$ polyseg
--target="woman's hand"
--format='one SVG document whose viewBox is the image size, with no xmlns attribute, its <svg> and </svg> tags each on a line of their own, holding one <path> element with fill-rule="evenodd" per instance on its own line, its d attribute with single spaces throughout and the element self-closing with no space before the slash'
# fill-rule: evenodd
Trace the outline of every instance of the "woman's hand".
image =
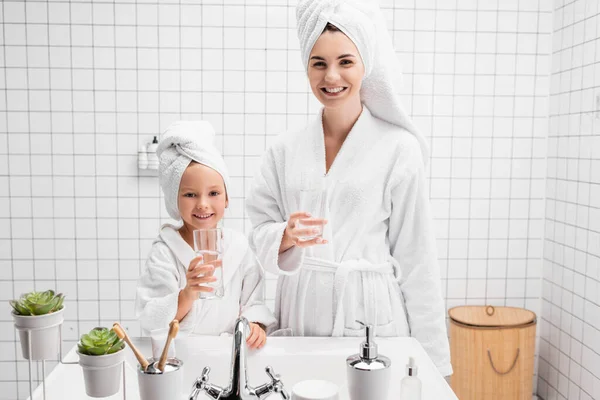
<svg viewBox="0 0 600 400">
<path fill-rule="evenodd" d="M 218 279 L 214 276 L 214 269 L 220 267 L 221 267 L 222 260 L 216 260 L 209 264 L 202 264 L 203 258 L 202 256 L 198 256 L 191 261 L 186 274 L 186 285 L 182 292 L 190 298 L 197 299 L 199 292 L 211 292 L 215 290 L 211 287 L 205 285 L 208 283 L 216 281 Z"/>
<path fill-rule="evenodd" d="M 252 349 L 259 349 L 263 347 L 266 342 L 266 333 L 264 329 L 259 324 L 255 323 L 249 323 L 251 329 L 250 334 L 247 339 L 247 346 Z"/>
<path fill-rule="evenodd" d="M 279 254 L 294 246 L 301 247 L 308 247 L 320 244 L 326 244 L 328 241 L 320 237 L 308 240 L 303 240 L 299 238 L 313 235 L 322 232 L 324 226 L 328 221 L 324 219 L 316 218 L 311 218 L 311 214 L 306 212 L 296 212 L 291 214 L 286 227 L 280 247 Z M 298 221 L 301 221 L 304 227 L 297 227 Z"/>
</svg>

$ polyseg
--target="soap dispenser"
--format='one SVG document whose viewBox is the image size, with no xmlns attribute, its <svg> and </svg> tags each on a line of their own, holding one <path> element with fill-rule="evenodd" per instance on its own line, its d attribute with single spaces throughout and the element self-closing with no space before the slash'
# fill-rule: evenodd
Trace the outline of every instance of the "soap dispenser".
<svg viewBox="0 0 600 400">
<path fill-rule="evenodd" d="M 355 321 L 366 328 L 366 339 L 360 346 L 359 353 L 348 357 L 346 361 L 347 365 L 347 374 L 349 395 L 351 400 L 360 400 L 387 399 L 388 395 L 390 380 L 391 362 L 389 358 L 378 354 L 377 344 L 372 340 L 375 334 L 373 325 L 366 325 L 359 321 Z"/>
</svg>

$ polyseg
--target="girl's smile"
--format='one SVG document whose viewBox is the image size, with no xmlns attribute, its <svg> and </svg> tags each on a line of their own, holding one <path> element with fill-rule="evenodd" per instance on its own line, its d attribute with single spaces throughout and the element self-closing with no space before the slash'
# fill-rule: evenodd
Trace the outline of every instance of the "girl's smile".
<svg viewBox="0 0 600 400">
<path fill-rule="evenodd" d="M 215 214 L 216 213 L 211 213 L 205 214 L 207 213 L 202 214 L 196 213 L 194 213 L 192 214 L 194 218 L 202 220 L 206 220 L 214 216 Z"/>
</svg>

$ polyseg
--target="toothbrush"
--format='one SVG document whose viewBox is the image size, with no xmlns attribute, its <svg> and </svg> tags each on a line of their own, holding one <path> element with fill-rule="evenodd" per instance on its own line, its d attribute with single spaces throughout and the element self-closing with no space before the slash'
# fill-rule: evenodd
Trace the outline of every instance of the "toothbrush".
<svg viewBox="0 0 600 400">
<path fill-rule="evenodd" d="M 157 367 L 161 372 L 164 372 L 164 368 L 165 366 L 169 348 L 171 341 L 175 338 L 177 334 L 179 329 L 179 325 L 178 320 L 174 319 L 170 324 L 170 327 L 167 339 L 161 355 L 160 360 Z"/>
<path fill-rule="evenodd" d="M 142 368 L 145 372 L 147 369 L 149 364 L 145 357 L 141 353 L 133 344 L 125 331 L 119 323 L 115 322 L 113 325 L 113 329 L 117 336 L 125 341 L 131 349 L 136 357 Z"/>
</svg>

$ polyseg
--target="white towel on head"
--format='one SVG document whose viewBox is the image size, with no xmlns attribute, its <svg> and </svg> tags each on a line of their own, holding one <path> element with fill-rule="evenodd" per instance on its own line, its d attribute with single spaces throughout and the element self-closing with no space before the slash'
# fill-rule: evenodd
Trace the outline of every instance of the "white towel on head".
<svg viewBox="0 0 600 400">
<path fill-rule="evenodd" d="M 229 187 L 229 179 L 225 163 L 219 151 L 214 145 L 215 132 L 211 124 L 206 121 L 178 121 L 171 124 L 163 134 L 156 151 L 159 161 L 159 181 L 164 194 L 166 207 L 170 216 L 178 221 L 181 217 L 178 208 L 178 193 L 182 175 L 192 160 L 211 168 L 218 172 L 223 178 L 226 191 Z"/>
<path fill-rule="evenodd" d="M 308 68 L 310 54 L 314 45 L 328 23 L 335 25 L 355 43 L 365 66 L 365 75 L 360 93 L 362 102 L 371 112 L 376 117 L 405 129 L 417 137 L 419 141 L 424 162 L 428 163 L 429 153 L 426 140 L 416 128 L 401 105 L 395 89 L 395 81 L 399 82 L 401 77 L 401 68 L 389 34 L 386 28 L 386 22 L 376 0 L 300 0 L 296 11 L 299 41 L 303 64 Z"/>
</svg>

